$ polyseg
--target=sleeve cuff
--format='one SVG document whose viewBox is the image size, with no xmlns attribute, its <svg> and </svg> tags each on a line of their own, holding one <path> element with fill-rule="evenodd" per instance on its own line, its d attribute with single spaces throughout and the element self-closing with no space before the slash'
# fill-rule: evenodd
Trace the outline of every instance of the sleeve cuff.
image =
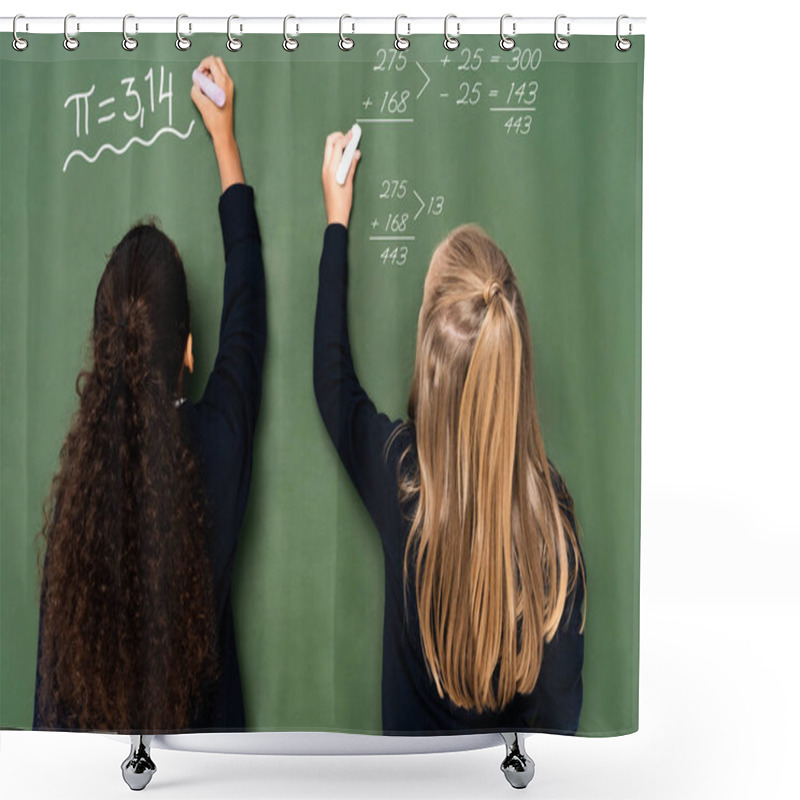
<svg viewBox="0 0 800 800">
<path fill-rule="evenodd" d="M 257 217 L 255 212 L 254 193 L 252 186 L 242 183 L 236 183 L 229 186 L 222 194 L 219 199 L 218 208 L 226 257 L 234 246 L 243 239 L 254 238 L 260 242 L 260 235 Z"/>
<path fill-rule="evenodd" d="M 326 227 L 324 235 L 324 247 L 346 247 L 348 242 L 348 228 L 340 223 L 331 223 Z"/>
</svg>

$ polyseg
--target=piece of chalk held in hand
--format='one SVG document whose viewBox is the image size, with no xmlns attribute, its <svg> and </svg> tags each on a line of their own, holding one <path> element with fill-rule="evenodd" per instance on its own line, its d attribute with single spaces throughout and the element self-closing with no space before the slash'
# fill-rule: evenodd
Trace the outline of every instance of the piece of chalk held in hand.
<svg viewBox="0 0 800 800">
<path fill-rule="evenodd" d="M 192 74 L 193 81 L 197 83 L 204 94 L 219 107 L 225 106 L 226 96 L 224 90 L 216 84 L 206 75 L 199 70 L 195 69 Z"/>
<path fill-rule="evenodd" d="M 336 173 L 336 180 L 339 185 L 344 185 L 353 159 L 361 137 L 361 128 L 357 123 L 352 126 L 352 137 L 345 149 L 343 153 L 342 159 Z"/>
</svg>

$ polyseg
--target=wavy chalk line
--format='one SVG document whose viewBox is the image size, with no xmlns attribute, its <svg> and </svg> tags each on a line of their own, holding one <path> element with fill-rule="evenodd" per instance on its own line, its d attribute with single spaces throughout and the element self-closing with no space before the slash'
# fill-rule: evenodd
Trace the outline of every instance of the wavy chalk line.
<svg viewBox="0 0 800 800">
<path fill-rule="evenodd" d="M 134 137 L 119 149 L 110 144 L 105 144 L 100 147 L 94 156 L 90 157 L 84 152 L 78 149 L 71 152 L 67 157 L 62 168 L 62 172 L 65 172 L 70 161 L 75 156 L 81 156 L 89 163 L 94 163 L 104 150 L 108 149 L 119 155 L 123 154 L 133 143 L 138 143 L 146 147 L 150 146 L 164 133 L 169 132 L 184 140 L 189 136 L 196 121 L 192 119 L 186 133 L 182 133 L 176 129 L 171 127 L 166 127 L 159 130 L 150 140 L 146 141 L 138 137 Z"/>
</svg>

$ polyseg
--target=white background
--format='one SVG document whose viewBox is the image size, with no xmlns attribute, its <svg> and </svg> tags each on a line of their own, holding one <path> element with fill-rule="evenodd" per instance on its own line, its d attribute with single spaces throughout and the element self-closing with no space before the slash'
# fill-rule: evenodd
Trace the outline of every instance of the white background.
<svg viewBox="0 0 800 800">
<path fill-rule="evenodd" d="M 632 736 L 604 740 L 532 735 L 527 741 L 538 771 L 527 793 L 538 798 L 797 798 L 798 702 L 796 651 L 800 605 L 798 582 L 798 372 L 800 260 L 797 253 L 798 204 L 797 41 L 800 20 L 796 4 L 662 3 L 571 2 L 567 5 L 475 2 L 349 0 L 344 4 L 291 0 L 279 3 L 151 0 L 91 0 L 65 5 L 64 0 L 20 0 L 19 8 L 4 7 L 3 14 L 104 16 L 248 15 L 421 15 L 616 16 L 647 16 L 644 109 L 643 370 L 640 731 Z M 158 772 L 145 792 L 163 798 L 508 798 L 511 792 L 498 768 L 504 751 L 498 749 L 441 755 L 325 757 L 228 756 L 154 751 Z M 104 736 L 3 731 L 0 735 L 0 786 L 4 798 L 88 798 L 129 797 L 118 770 L 128 747 Z M 0 46 L 9 47 L 9 34 L 2 34 Z"/>
</svg>

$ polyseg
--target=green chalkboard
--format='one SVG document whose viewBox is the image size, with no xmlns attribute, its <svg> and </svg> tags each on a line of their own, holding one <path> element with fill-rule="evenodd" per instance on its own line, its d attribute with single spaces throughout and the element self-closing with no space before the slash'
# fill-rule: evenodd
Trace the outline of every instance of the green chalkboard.
<svg viewBox="0 0 800 800">
<path fill-rule="evenodd" d="M 319 180 L 325 134 L 361 120 L 363 135 L 351 232 L 350 324 L 356 367 L 380 410 L 403 416 L 414 356 L 417 315 L 430 254 L 447 231 L 464 221 L 478 222 L 501 244 L 519 276 L 532 327 L 539 413 L 548 451 L 568 482 L 583 532 L 588 575 L 588 611 L 581 734 L 606 735 L 632 732 L 638 726 L 638 601 L 639 589 L 642 95 L 644 38 L 634 37 L 630 52 L 617 52 L 613 37 L 574 36 L 566 53 L 554 50 L 551 36 L 518 36 L 515 50 L 502 52 L 496 36 L 463 37 L 460 49 L 447 54 L 440 36 L 414 36 L 409 50 L 399 55 L 390 36 L 359 36 L 353 51 L 342 53 L 334 35 L 305 35 L 297 52 L 285 53 L 276 36 L 248 36 L 240 53 L 227 53 L 220 35 L 195 35 L 189 52 L 176 51 L 173 34 L 143 35 L 135 52 L 123 51 L 118 34 L 85 34 L 77 52 L 64 51 L 61 36 L 31 35 L 27 52 L 0 47 L 0 323 L 1 472 L 0 541 L 0 725 L 29 729 L 32 718 L 38 615 L 34 536 L 41 523 L 41 509 L 76 402 L 74 379 L 86 359 L 95 290 L 109 251 L 136 219 L 155 214 L 180 249 L 188 272 L 196 365 L 187 393 L 198 399 L 216 353 L 224 261 L 217 215 L 218 179 L 210 141 L 189 96 L 192 70 L 208 52 L 223 56 L 235 83 L 235 122 L 247 180 L 255 188 L 267 275 L 268 341 L 251 495 L 234 573 L 234 605 L 247 715 L 250 729 L 381 732 L 380 688 L 384 565 L 378 536 L 330 445 L 312 391 L 312 340 L 318 264 L 325 221 Z"/>
</svg>

